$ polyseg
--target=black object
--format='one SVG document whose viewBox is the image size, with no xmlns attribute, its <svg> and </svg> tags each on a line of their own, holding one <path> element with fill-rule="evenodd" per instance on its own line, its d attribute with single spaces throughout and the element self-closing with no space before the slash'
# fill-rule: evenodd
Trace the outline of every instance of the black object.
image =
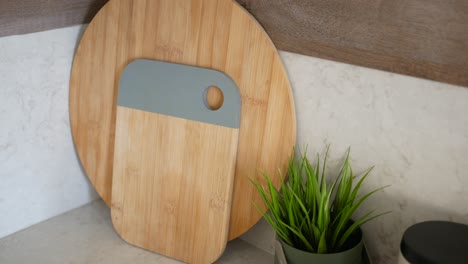
<svg viewBox="0 0 468 264">
<path fill-rule="evenodd" d="M 429 221 L 416 224 L 408 228 L 404 234 L 401 243 L 401 251 L 406 260 L 412 264 L 468 264 L 468 225 L 443 221 Z"/>
</svg>

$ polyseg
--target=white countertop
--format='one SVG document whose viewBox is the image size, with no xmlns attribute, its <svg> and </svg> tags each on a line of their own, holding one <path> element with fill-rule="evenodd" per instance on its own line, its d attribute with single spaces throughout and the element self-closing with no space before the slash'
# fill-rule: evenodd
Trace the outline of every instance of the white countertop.
<svg viewBox="0 0 468 264">
<path fill-rule="evenodd" d="M 101 199 L 92 203 L 41 223 L 6 237 L 0 240 L 0 264 L 27 264 L 31 263 L 44 264 L 79 264 L 83 263 L 98 264 L 117 264 L 122 263 L 141 264 L 145 263 L 175 264 L 180 262 L 165 257 L 130 245 L 121 239 L 114 230 L 111 222 L 109 209 Z M 268 264 L 273 263 L 273 255 L 261 250 L 242 240 L 237 239 L 229 243 L 224 254 L 216 263 L 237 264 Z"/>
</svg>

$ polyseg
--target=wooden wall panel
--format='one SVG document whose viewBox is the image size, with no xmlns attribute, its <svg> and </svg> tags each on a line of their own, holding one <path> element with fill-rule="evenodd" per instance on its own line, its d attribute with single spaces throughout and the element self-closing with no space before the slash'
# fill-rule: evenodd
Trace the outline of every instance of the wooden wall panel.
<svg viewBox="0 0 468 264">
<path fill-rule="evenodd" d="M 88 23 L 98 11 L 108 0 L 0 0 L 0 37 L 3 36 L 29 33 L 70 26 L 79 24 Z"/>
<path fill-rule="evenodd" d="M 243 4 L 263 25 L 279 49 L 394 72 L 461 85 L 468 86 L 468 1 L 464 0 L 305 0 L 242 0 Z"/>
<path fill-rule="evenodd" d="M 468 1 L 464 0 L 291 0 L 237 0 L 253 14 L 265 28 L 279 49 L 404 74 L 460 85 L 468 86 Z M 0 0 L 0 36 L 33 32 L 88 22 L 107 0 Z"/>
</svg>

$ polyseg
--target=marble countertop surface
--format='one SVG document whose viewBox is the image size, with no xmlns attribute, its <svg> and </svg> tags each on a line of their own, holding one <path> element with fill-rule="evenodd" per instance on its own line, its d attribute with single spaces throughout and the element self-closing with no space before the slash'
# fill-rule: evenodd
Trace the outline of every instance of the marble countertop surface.
<svg viewBox="0 0 468 264">
<path fill-rule="evenodd" d="M 129 245 L 118 236 L 112 226 L 109 209 L 101 199 L 89 204 L 23 230 L 1 239 L 0 240 L 0 263 L 21 264 L 25 263 L 52 264 L 78 264 L 82 263 L 103 264 L 110 263 L 115 264 L 124 263 L 141 264 L 146 263 L 171 264 L 182 263 L 166 257 Z M 268 264 L 273 263 L 273 255 L 261 250 L 242 240 L 238 239 L 228 243 L 225 253 L 216 263 L 235 264 Z"/>
</svg>

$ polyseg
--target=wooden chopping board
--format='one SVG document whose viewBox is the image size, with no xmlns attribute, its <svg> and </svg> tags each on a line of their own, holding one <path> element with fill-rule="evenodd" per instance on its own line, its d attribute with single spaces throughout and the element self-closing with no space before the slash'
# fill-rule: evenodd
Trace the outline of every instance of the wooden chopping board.
<svg viewBox="0 0 468 264">
<path fill-rule="evenodd" d="M 280 179 L 276 174 L 279 168 L 285 171 L 288 158 L 295 143 L 296 133 L 296 120 L 290 84 L 281 61 L 275 48 L 268 36 L 253 17 L 234 1 L 228 0 L 111 0 L 99 12 L 85 31 L 75 55 L 70 84 L 70 116 L 74 142 L 83 167 L 95 188 L 107 204 L 111 202 L 112 177 L 118 80 L 124 68 L 130 61 L 143 58 L 197 66 L 219 70 L 230 76 L 236 83 L 241 93 L 242 107 L 231 214 L 229 240 L 238 237 L 256 223 L 262 217 L 253 205 L 253 201 L 261 205 L 261 199 L 247 177 L 256 177 L 259 171 L 265 171 L 271 175 L 276 186 L 280 185 Z"/>
<path fill-rule="evenodd" d="M 240 119 L 240 95 L 234 82 L 223 73 L 212 70 L 148 60 L 137 60 L 128 65 L 122 75 L 120 82 L 117 109 L 111 212 L 114 226 L 122 238 L 131 244 L 189 263 L 212 263 L 222 255 L 227 242 Z M 212 110 L 203 98 L 208 87 L 219 87 L 225 100 L 218 110 Z"/>
</svg>

